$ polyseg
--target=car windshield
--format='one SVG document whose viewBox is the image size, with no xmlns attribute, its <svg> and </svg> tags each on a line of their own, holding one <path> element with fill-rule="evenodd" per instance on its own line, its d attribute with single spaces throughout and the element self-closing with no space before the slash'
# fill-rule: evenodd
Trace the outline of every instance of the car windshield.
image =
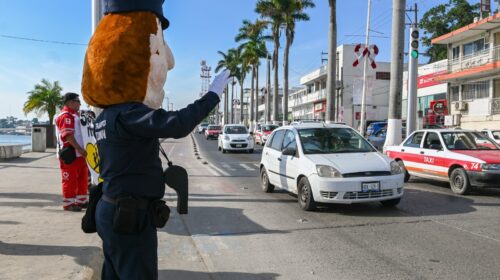
<svg viewBox="0 0 500 280">
<path fill-rule="evenodd" d="M 306 129 L 302 129 L 298 130 L 304 154 L 319 154 L 342 153 L 353 153 L 376 152 L 369 143 L 351 128 L 310 128 Z"/>
<path fill-rule="evenodd" d="M 492 134 L 495 140 L 499 140 L 500 138 L 500 130 L 495 130 L 491 132 L 493 133 Z"/>
<path fill-rule="evenodd" d="M 273 131 L 275 129 L 279 127 L 276 125 L 264 125 L 263 127 L 262 125 L 262 130 L 265 132 Z"/>
<path fill-rule="evenodd" d="M 222 128 L 219 126 L 208 126 L 208 128 L 206 129 L 211 130 L 219 130 Z"/>
<path fill-rule="evenodd" d="M 242 126 L 230 126 L 225 128 L 225 133 L 228 134 L 247 134 L 247 130 L 246 127 Z"/>
<path fill-rule="evenodd" d="M 449 150 L 499 150 L 499 146 L 479 132 L 468 132 L 460 131 L 458 132 L 442 132 L 441 134 L 446 145 Z"/>
<path fill-rule="evenodd" d="M 206 123 L 201 123 L 200 126 L 202 127 L 206 127 L 209 125 Z"/>
</svg>

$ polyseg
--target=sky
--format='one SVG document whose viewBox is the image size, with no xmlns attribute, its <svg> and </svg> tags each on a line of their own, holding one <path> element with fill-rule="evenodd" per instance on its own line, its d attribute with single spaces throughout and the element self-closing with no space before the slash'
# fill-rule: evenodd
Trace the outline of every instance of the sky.
<svg viewBox="0 0 500 280">
<path fill-rule="evenodd" d="M 11 116 L 24 119 L 38 117 L 33 114 L 24 115 L 22 108 L 30 90 L 45 77 L 50 81 L 59 81 L 64 91 L 81 92 L 81 78 L 86 46 L 92 36 L 91 23 L 91 0 L 52 0 L 48 1 L 32 0 L 16 1 L 0 0 L 1 5 L 0 14 L 0 118 Z M 254 11 L 256 0 L 164 0 L 164 13 L 170 22 L 170 26 L 164 33 L 165 38 L 172 50 L 176 61 L 176 67 L 169 72 L 165 90 L 175 110 L 186 106 L 198 98 L 201 90 L 200 61 L 204 59 L 213 70 L 221 58 L 217 51 L 226 51 L 239 45 L 233 40 L 244 19 L 254 20 L 259 17 Z M 299 85 L 300 77 L 321 67 L 321 52 L 328 50 L 328 35 L 329 13 L 328 0 L 315 0 L 316 7 L 305 11 L 310 15 L 311 21 L 297 23 L 295 39 L 290 52 L 290 66 L 289 75 L 291 87 Z M 364 42 L 367 10 L 367 0 L 337 0 L 338 45 Z M 369 40 L 380 48 L 377 60 L 390 61 L 390 43 L 392 15 L 392 0 L 372 0 L 371 35 L 380 36 Z M 449 0 L 407 0 L 408 6 L 418 3 L 420 11 L 419 16 L 432 7 Z M 265 70 L 260 73 L 260 85 L 265 82 Z M 35 40 L 14 39 L 10 36 L 26 38 Z M 246 79 L 245 87 L 249 86 L 250 78 Z M 47 115 L 41 115 L 41 120 L 48 119 Z M 272 51 L 272 42 L 267 47 Z"/>
</svg>

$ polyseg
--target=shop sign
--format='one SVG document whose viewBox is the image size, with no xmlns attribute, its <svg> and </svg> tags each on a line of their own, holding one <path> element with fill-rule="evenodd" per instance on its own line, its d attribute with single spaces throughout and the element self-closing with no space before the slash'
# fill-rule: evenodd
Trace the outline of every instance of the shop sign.
<svg viewBox="0 0 500 280">
<path fill-rule="evenodd" d="M 418 78 L 418 82 L 417 87 L 419 88 L 423 88 L 441 84 L 441 82 L 435 81 L 435 77 L 436 78 L 439 76 L 447 73 L 447 70 L 442 70 L 444 71 L 441 71 L 425 75 L 419 76 Z"/>
</svg>

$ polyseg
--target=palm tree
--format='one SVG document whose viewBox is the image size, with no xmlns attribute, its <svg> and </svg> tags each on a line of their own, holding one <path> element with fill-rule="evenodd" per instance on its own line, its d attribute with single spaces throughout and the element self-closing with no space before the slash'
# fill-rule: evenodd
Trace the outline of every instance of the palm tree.
<svg viewBox="0 0 500 280">
<path fill-rule="evenodd" d="M 328 0 L 330 8 L 329 38 L 328 64 L 327 77 L 327 86 L 326 93 L 327 91 L 326 104 L 326 112 L 325 121 L 330 122 L 337 121 L 335 106 L 335 101 L 336 77 L 336 47 L 337 34 L 336 11 L 336 0 Z"/>
<path fill-rule="evenodd" d="M 240 109 L 239 124 L 243 124 L 244 120 L 243 113 L 243 101 L 244 87 L 244 83 L 246 76 L 250 70 L 250 66 L 245 58 L 242 53 L 244 46 L 241 46 L 237 48 L 237 52 L 235 54 L 235 58 L 238 62 L 238 66 L 235 73 L 235 76 L 237 80 L 240 85 Z"/>
<path fill-rule="evenodd" d="M 38 116 L 42 115 L 43 113 L 47 113 L 49 117 L 49 124 L 53 124 L 54 117 L 58 108 L 62 107 L 63 103 L 61 93 L 62 89 L 58 81 L 52 83 L 46 79 L 42 79 L 41 84 L 36 84 L 34 90 L 28 92 L 29 96 L 27 101 L 24 103 L 23 110 L 25 114 L 33 112 Z"/>
<path fill-rule="evenodd" d="M 315 6 L 312 0 L 259 0 L 257 3 L 256 12 L 260 14 L 264 18 L 268 19 L 272 24 L 272 30 L 275 48 L 273 56 L 273 62 L 275 69 L 275 88 L 274 90 L 276 97 L 278 93 L 277 86 L 278 74 L 278 57 L 279 45 L 280 29 L 283 25 L 285 29 L 286 42 L 284 52 L 284 83 L 283 88 L 284 92 L 283 101 L 283 124 L 287 124 L 288 108 L 288 79 L 289 57 L 289 51 L 294 39 L 296 22 L 301 21 L 307 21 L 311 18 L 303 11 L 307 8 L 311 8 Z M 277 103 L 273 105 L 277 107 Z"/>
<path fill-rule="evenodd" d="M 259 20 L 257 20 L 253 23 L 247 20 L 243 20 L 243 25 L 240 29 L 238 35 L 234 38 L 238 42 L 246 39 L 246 43 L 242 44 L 243 52 L 242 56 L 246 63 L 252 66 L 252 79 L 251 86 L 250 109 L 250 125 L 253 130 L 253 122 L 258 120 L 258 88 L 259 90 L 258 68 L 260 64 L 260 58 L 266 57 L 267 51 L 265 41 L 269 39 L 269 36 L 264 35 L 264 32 L 267 27 L 267 22 Z M 256 103 L 254 105 L 254 98 L 256 99 Z M 257 94 L 253 95 L 255 91 Z M 254 117 L 254 111 L 255 113 L 255 120 Z"/>
<path fill-rule="evenodd" d="M 238 67 L 238 62 L 236 58 L 236 53 L 239 52 L 235 49 L 229 49 L 226 54 L 220 51 L 217 52 L 223 57 L 223 58 L 219 61 L 215 70 L 216 73 L 220 71 L 221 69 L 225 68 L 231 71 L 231 76 L 229 76 L 234 78 Z M 226 88 L 224 100 L 224 124 L 228 124 L 228 117 L 229 119 L 228 110 L 228 95 L 229 91 L 227 86 Z M 232 96 L 234 93 L 234 87 L 233 85 L 233 89 Z M 231 99 L 231 103 L 232 105 L 232 101 Z"/>
</svg>

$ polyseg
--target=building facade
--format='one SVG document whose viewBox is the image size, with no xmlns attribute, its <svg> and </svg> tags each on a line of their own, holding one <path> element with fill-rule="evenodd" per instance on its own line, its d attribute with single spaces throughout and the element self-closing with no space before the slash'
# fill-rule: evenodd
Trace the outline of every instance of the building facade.
<svg viewBox="0 0 500 280">
<path fill-rule="evenodd" d="M 449 108 L 447 100 L 448 85 L 446 82 L 438 81 L 437 78 L 447 73 L 446 68 L 448 63 L 447 59 L 433 63 L 419 66 L 418 68 L 417 87 L 417 126 L 419 129 L 423 128 L 444 126 L 445 118 L 449 113 Z M 406 119 L 408 107 L 407 97 L 408 95 L 408 71 L 403 72 L 402 107 L 402 113 L 403 119 Z"/>
<path fill-rule="evenodd" d="M 434 80 L 448 84 L 447 95 L 451 117 L 448 118 L 447 124 L 469 129 L 500 128 L 500 13 L 499 13 L 473 23 L 432 40 L 432 44 L 446 45 L 448 50 L 448 62 L 445 68 L 445 73 Z"/>
<path fill-rule="evenodd" d="M 363 82 L 363 60 L 357 67 L 353 67 L 353 63 L 357 57 L 355 50 L 356 45 L 342 45 L 337 48 L 337 80 L 335 93 L 336 103 L 337 121 L 346 123 L 346 124 L 356 128 L 359 126 L 361 114 L 361 105 Z M 306 119 L 313 119 L 324 120 L 326 112 L 326 90 L 327 66 L 324 65 L 314 71 L 302 77 L 300 81 L 302 88 L 295 91 L 289 97 L 289 104 L 291 115 L 291 119 L 295 120 Z M 367 78 L 366 118 L 367 122 L 387 120 L 388 113 L 390 70 L 390 63 L 384 62 L 376 62 L 378 66 L 374 69 L 369 67 Z"/>
</svg>

